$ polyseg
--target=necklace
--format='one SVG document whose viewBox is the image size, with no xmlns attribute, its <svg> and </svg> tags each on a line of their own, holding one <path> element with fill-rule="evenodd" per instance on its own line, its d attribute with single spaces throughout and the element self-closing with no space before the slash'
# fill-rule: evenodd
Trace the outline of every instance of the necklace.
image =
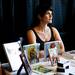
<svg viewBox="0 0 75 75">
<path fill-rule="evenodd" d="M 37 32 L 37 33 L 41 40 L 42 39 L 43 41 L 47 41 L 48 39 L 48 34 L 49 36 L 48 29 L 47 31 L 41 32 Z"/>
<path fill-rule="evenodd" d="M 37 34 L 40 38 L 40 39 L 44 41 L 48 41 L 50 38 L 50 31 L 48 27 L 47 26 L 43 27 L 43 30 L 41 26 L 41 28 L 39 27 L 38 26 L 35 30 Z"/>
</svg>

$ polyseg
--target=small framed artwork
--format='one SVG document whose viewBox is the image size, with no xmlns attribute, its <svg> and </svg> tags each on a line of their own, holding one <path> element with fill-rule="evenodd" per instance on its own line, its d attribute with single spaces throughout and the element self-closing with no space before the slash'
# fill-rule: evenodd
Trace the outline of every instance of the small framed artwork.
<svg viewBox="0 0 75 75">
<path fill-rule="evenodd" d="M 45 59 L 49 58 L 49 54 L 51 56 L 57 56 L 60 50 L 60 42 L 62 41 L 52 41 L 50 42 L 45 42 L 44 47 Z"/>
<path fill-rule="evenodd" d="M 38 43 L 34 44 L 25 45 L 24 44 L 23 49 L 26 50 L 27 54 L 27 57 L 30 64 L 33 64 L 39 62 L 39 57 L 38 59 L 39 55 L 39 50 L 40 44 Z"/>
</svg>

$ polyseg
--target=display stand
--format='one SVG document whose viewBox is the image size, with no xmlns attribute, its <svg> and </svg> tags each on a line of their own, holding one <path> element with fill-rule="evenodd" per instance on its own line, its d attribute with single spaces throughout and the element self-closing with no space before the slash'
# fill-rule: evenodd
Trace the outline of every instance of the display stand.
<svg viewBox="0 0 75 75">
<path fill-rule="evenodd" d="M 17 75 L 20 75 L 21 72 L 24 67 L 25 73 L 27 75 L 31 75 L 32 74 L 32 70 L 30 65 L 28 61 L 28 59 L 26 55 L 26 52 L 24 51 L 22 43 L 23 39 L 21 37 L 20 39 L 20 43 L 19 43 L 21 54 L 20 53 L 20 58 L 22 62 L 22 64 L 18 70 L 17 73 Z"/>
<path fill-rule="evenodd" d="M 21 53 L 20 57 L 22 61 L 22 64 L 17 72 L 17 75 L 20 75 L 20 73 L 23 68 L 23 66 L 26 73 L 27 71 L 26 70 L 26 66 L 25 68 L 23 61 L 24 63 L 23 56 Z M 29 75 L 27 73 L 25 74 Z"/>
<path fill-rule="evenodd" d="M 24 51 L 22 45 L 23 39 L 24 38 L 20 37 L 20 44 L 19 42 L 20 49 L 22 53 L 20 55 L 20 59 L 21 57 L 22 64 L 18 70 L 17 73 L 17 75 L 20 75 L 20 73 L 24 66 L 25 71 L 26 73 L 26 69 L 23 62 L 25 61 L 23 59 L 24 55 Z"/>
<path fill-rule="evenodd" d="M 21 70 L 24 68 L 26 75 L 31 75 L 31 73 L 32 71 L 30 66 L 26 58 L 25 54 L 21 54 L 20 56 L 22 63 L 22 64 L 17 72 L 17 75 L 20 75 Z"/>
<path fill-rule="evenodd" d="M 23 67 L 23 64 L 22 64 L 17 72 L 17 75 L 20 75 L 20 73 Z"/>
</svg>

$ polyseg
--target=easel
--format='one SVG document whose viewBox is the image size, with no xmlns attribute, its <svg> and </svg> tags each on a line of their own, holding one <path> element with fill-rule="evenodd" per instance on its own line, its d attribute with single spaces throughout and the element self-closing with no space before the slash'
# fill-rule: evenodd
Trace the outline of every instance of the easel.
<svg viewBox="0 0 75 75">
<path fill-rule="evenodd" d="M 23 67 L 23 64 L 22 64 L 17 72 L 17 75 L 20 75 L 20 73 Z"/>
<path fill-rule="evenodd" d="M 23 39 L 24 38 L 20 37 L 20 41 L 19 46 L 20 46 L 20 50 L 22 53 L 20 55 L 20 59 L 21 57 L 22 64 L 17 72 L 17 75 L 20 75 L 20 73 L 23 68 L 24 67 L 26 74 L 27 75 L 28 75 L 28 73 L 26 68 L 24 64 L 24 55 L 25 57 L 24 52 L 22 45 Z"/>
<path fill-rule="evenodd" d="M 20 73 L 23 68 L 23 66 L 26 74 L 27 75 L 29 75 L 26 68 L 24 64 L 24 58 L 23 60 L 24 56 L 25 55 L 20 54 L 20 59 L 21 57 L 22 64 L 17 72 L 17 75 L 22 75 Z"/>
</svg>

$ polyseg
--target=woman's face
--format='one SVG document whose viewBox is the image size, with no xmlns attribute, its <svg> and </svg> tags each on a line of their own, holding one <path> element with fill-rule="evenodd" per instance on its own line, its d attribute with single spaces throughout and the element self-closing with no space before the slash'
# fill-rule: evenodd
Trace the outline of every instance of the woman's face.
<svg viewBox="0 0 75 75">
<path fill-rule="evenodd" d="M 52 23 L 52 19 L 53 15 L 52 17 L 52 11 L 48 10 L 49 11 L 45 11 L 47 12 L 41 17 L 41 21 L 45 23 Z"/>
</svg>

